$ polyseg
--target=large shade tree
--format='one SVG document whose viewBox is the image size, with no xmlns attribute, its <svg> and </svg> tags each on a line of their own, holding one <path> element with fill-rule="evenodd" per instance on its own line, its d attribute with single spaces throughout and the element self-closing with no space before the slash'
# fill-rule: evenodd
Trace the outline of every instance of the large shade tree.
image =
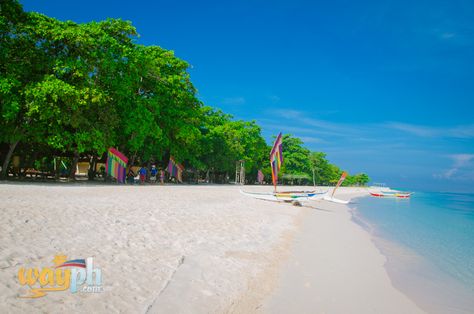
<svg viewBox="0 0 474 314">
<path fill-rule="evenodd" d="M 95 169 L 94 163 L 103 158 L 108 148 L 113 146 L 129 156 L 131 165 L 153 161 L 165 165 L 170 155 L 188 167 L 211 174 L 224 182 L 233 177 L 236 161 L 245 160 L 248 182 L 253 182 L 259 168 L 270 178 L 269 147 L 263 137 L 260 126 L 254 121 L 235 120 L 232 116 L 202 104 L 197 97 L 197 91 L 190 79 L 188 63 L 176 57 L 172 51 L 156 46 L 146 46 L 135 43 L 137 32 L 130 22 L 117 19 L 109 19 L 100 22 L 78 23 L 57 20 L 35 12 L 24 12 L 17 0 L 2 0 L 0 4 L 0 152 L 2 159 L 2 178 L 7 174 L 12 154 L 20 154 L 36 169 L 58 157 L 68 160 L 70 175 L 73 179 L 79 158 L 87 158 L 91 163 L 90 169 Z M 324 152 L 310 152 L 299 138 L 284 134 L 283 141 L 284 164 L 281 172 L 288 181 L 310 182 L 312 176 L 314 184 L 335 184 L 343 171 L 328 161 Z M 346 184 L 367 184 L 369 177 L 364 173 L 348 177 Z"/>
<path fill-rule="evenodd" d="M 38 46 L 38 42 L 34 32 L 35 22 L 34 15 L 24 13 L 21 6 L 17 1 L 8 0 L 0 2 L 0 128 L 0 142 L 7 144 L 8 150 L 4 158 L 1 174 L 2 178 L 6 175 L 11 158 L 19 142 L 24 141 L 37 141 L 41 139 L 41 131 L 28 114 L 26 96 L 26 92 L 31 85 L 42 80 L 43 76 L 47 73 L 52 61 L 42 48 Z"/>
</svg>

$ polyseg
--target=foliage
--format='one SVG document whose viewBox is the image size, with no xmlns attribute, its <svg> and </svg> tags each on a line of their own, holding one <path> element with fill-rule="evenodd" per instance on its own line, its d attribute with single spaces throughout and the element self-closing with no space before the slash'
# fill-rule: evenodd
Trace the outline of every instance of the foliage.
<svg viewBox="0 0 474 314">
<path fill-rule="evenodd" d="M 188 71 L 189 64 L 175 56 L 173 52 L 157 46 L 143 46 L 133 42 L 138 33 L 130 22 L 116 19 L 78 24 L 71 21 L 60 21 L 35 12 L 25 13 L 17 0 L 5 0 L 0 3 L 0 152 L 6 172 L 13 153 L 22 155 L 23 165 L 50 170 L 54 157 L 63 159 L 73 170 L 79 158 L 101 160 L 109 147 L 115 147 L 131 158 L 129 163 L 158 162 L 163 168 L 171 155 L 188 168 L 211 174 L 212 179 L 224 182 L 234 179 L 236 161 L 244 160 L 248 182 L 253 183 L 260 168 L 270 182 L 269 147 L 261 133 L 261 129 L 255 121 L 237 120 L 221 111 L 202 104 L 198 99 Z M 283 141 L 283 166 L 280 179 L 287 183 L 308 183 L 313 180 L 318 184 L 335 184 L 342 172 L 338 167 L 329 163 L 323 152 L 310 152 L 299 138 L 284 134 Z M 347 177 L 347 184 L 367 184 L 369 177 L 364 173 Z"/>
<path fill-rule="evenodd" d="M 240 120 L 236 121 L 232 120 L 232 116 L 206 106 L 202 107 L 201 142 L 200 140 L 201 153 L 200 151 L 201 168 L 216 171 L 225 172 L 232 176 L 235 169 L 235 163 L 239 160 L 245 160 L 246 173 L 256 175 L 257 171 L 263 166 L 268 152 L 268 148 L 262 136 L 260 127 L 253 121 L 249 122 Z"/>
</svg>

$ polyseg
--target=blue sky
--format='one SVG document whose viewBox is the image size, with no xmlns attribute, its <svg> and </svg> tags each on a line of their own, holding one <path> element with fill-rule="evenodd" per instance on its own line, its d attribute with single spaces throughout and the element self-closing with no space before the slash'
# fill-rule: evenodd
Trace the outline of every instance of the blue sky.
<svg viewBox="0 0 474 314">
<path fill-rule="evenodd" d="M 190 63 L 192 79 L 199 91 L 199 97 L 205 104 L 220 108 L 238 118 L 257 120 L 268 140 L 280 131 L 301 137 L 309 149 L 326 152 L 330 161 L 353 173 L 366 171 L 375 182 L 384 182 L 391 186 L 409 189 L 474 192 L 474 2 L 470 1 L 266 1 L 94 1 L 55 1 L 22 0 L 25 10 L 40 12 L 59 19 L 83 22 L 111 17 L 131 20 L 140 34 L 139 43 L 164 47 Z"/>
</svg>

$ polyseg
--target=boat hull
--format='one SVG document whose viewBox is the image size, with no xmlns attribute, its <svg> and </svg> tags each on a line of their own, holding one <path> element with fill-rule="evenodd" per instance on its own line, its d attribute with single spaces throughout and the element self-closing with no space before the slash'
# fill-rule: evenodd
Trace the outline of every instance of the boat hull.
<svg viewBox="0 0 474 314">
<path fill-rule="evenodd" d="M 337 199 L 328 195 L 328 191 L 324 192 L 319 192 L 317 193 L 313 191 L 307 192 L 303 191 L 283 192 L 260 193 L 252 192 L 246 192 L 240 189 L 240 193 L 244 195 L 258 199 L 265 200 L 292 203 L 296 205 L 299 205 L 303 202 L 314 200 L 323 200 L 335 203 L 342 204 L 347 204 L 350 202 L 345 200 Z"/>
<path fill-rule="evenodd" d="M 321 192 L 317 193 L 313 191 L 307 192 L 302 191 L 290 192 L 275 192 L 265 193 L 247 192 L 240 189 L 240 193 L 244 195 L 258 199 L 265 200 L 275 201 L 292 202 L 297 202 L 313 200 L 323 199 L 327 192 Z"/>
<path fill-rule="evenodd" d="M 410 198 L 412 193 L 401 193 L 397 192 L 395 193 L 377 192 L 369 192 L 371 196 L 375 197 L 394 198 Z"/>
</svg>

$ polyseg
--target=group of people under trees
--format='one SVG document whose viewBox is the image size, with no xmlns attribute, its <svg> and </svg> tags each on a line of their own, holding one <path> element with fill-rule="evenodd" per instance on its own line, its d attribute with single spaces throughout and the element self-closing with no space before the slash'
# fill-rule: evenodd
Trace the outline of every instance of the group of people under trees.
<svg viewBox="0 0 474 314">
<path fill-rule="evenodd" d="M 165 177 L 165 173 L 163 169 L 157 169 L 156 165 L 152 165 L 150 170 L 145 165 L 138 169 L 136 174 L 132 168 L 133 167 L 129 167 L 127 173 L 127 183 L 132 184 L 138 183 L 140 184 L 144 184 L 147 182 L 154 184 L 158 181 L 156 180 L 159 179 L 160 184 L 164 185 Z"/>
</svg>

